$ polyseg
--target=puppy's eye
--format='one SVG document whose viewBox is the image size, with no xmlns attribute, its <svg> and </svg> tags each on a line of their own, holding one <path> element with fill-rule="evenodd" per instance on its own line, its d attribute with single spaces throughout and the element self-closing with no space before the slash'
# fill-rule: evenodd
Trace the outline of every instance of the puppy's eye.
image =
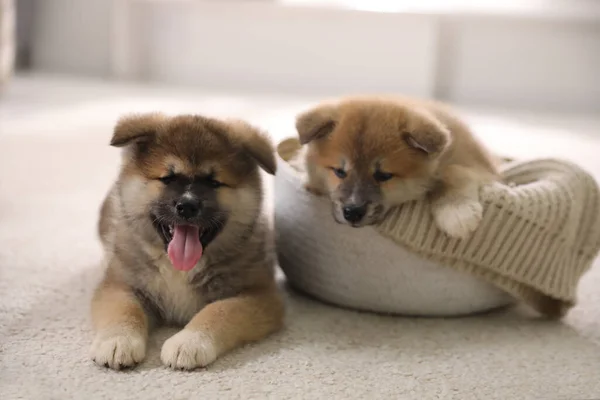
<svg viewBox="0 0 600 400">
<path fill-rule="evenodd" d="M 173 173 L 169 173 L 169 174 L 164 176 L 160 178 L 158 178 L 163 184 L 167 185 L 171 183 L 176 179 L 176 175 Z"/>
<path fill-rule="evenodd" d="M 216 189 L 217 188 L 224 186 L 224 183 L 221 182 L 215 179 L 214 177 L 210 176 L 206 178 L 207 183 L 212 187 Z"/>
<path fill-rule="evenodd" d="M 385 172 L 380 171 L 376 171 L 373 176 L 374 179 L 378 182 L 384 182 L 389 180 L 393 178 L 393 174 Z"/>
<path fill-rule="evenodd" d="M 342 169 L 333 167 L 331 168 L 334 173 L 338 178 L 343 179 L 347 176 L 347 172 Z"/>
</svg>

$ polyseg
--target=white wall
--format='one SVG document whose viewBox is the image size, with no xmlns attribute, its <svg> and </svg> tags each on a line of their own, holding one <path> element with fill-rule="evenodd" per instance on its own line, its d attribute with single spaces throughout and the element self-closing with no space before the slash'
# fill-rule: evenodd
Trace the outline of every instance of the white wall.
<svg viewBox="0 0 600 400">
<path fill-rule="evenodd" d="M 266 87 L 270 90 L 288 90 L 296 92 L 316 92 L 337 93 L 345 91 L 403 91 L 414 94 L 429 95 L 433 89 L 436 39 L 436 21 L 426 17 L 345 11 L 275 7 L 268 3 L 256 4 L 249 2 L 232 9 L 226 2 L 222 4 L 199 4 L 185 7 L 187 11 L 162 4 L 153 9 L 150 38 L 152 45 L 146 61 L 147 73 L 149 77 L 163 81 L 215 86 L 258 88 Z"/>
<path fill-rule="evenodd" d="M 32 33 L 33 39 L 32 66 L 44 71 L 72 73 L 95 76 L 110 76 L 110 48 L 111 14 L 112 0 L 38 0 L 35 5 L 34 24 Z"/>
<path fill-rule="evenodd" d="M 445 42 L 447 58 L 439 81 L 440 91 L 446 98 L 461 102 L 472 102 L 501 105 L 511 104 L 549 108 L 563 107 L 600 109 L 600 24 L 593 22 L 568 22 L 494 19 L 476 20 L 461 19 L 447 23 L 447 28 L 453 39 Z"/>
<path fill-rule="evenodd" d="M 105 76 L 112 72 L 114 76 L 226 89 L 300 92 L 323 95 L 356 92 L 396 91 L 424 96 L 436 96 L 458 102 L 532 108 L 564 107 L 579 110 L 600 110 L 600 24 L 599 0 L 590 13 L 571 7 L 571 12 L 556 11 L 494 14 L 376 13 L 324 8 L 283 6 L 276 1 L 242 1 L 42 0 L 44 17 L 37 30 L 34 62 L 39 69 Z M 110 5 L 119 5 L 118 12 L 111 14 Z"/>
</svg>

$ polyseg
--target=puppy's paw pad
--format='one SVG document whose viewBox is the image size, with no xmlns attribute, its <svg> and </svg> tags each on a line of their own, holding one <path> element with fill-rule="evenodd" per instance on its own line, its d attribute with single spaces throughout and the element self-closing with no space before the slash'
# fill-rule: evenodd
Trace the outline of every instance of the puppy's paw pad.
<svg viewBox="0 0 600 400">
<path fill-rule="evenodd" d="M 107 332 L 99 332 L 96 336 L 92 344 L 90 351 L 90 355 L 96 364 L 117 370 L 133 366 L 140 362 L 144 359 L 146 350 L 146 341 L 144 337 L 137 333 L 125 330 Z"/>
<path fill-rule="evenodd" d="M 450 236 L 457 238 L 465 238 L 477 228 L 483 217 L 483 206 L 478 202 L 473 201 L 469 202 L 462 202 L 443 204 L 434 208 L 434 216 L 436 223 L 440 229 Z"/>
<path fill-rule="evenodd" d="M 202 332 L 184 329 L 167 340 L 166 340 L 162 347 L 161 354 L 161 359 L 164 365 L 174 369 L 182 369 L 189 370 L 205 366 L 216 360 L 217 356 L 217 352 L 216 347 L 212 338 L 206 334 Z"/>
</svg>

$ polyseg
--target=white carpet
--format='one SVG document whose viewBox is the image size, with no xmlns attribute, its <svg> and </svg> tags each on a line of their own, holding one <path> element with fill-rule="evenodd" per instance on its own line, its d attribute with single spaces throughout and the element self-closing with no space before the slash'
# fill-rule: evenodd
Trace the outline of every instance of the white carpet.
<svg viewBox="0 0 600 400">
<path fill-rule="evenodd" d="M 148 361 L 132 372 L 112 372 L 95 366 L 86 356 L 91 339 L 88 312 L 90 294 L 99 276 L 100 247 L 94 233 L 98 205 L 117 169 L 118 151 L 107 145 L 115 118 L 124 111 L 159 108 L 172 112 L 190 111 L 243 116 L 270 129 L 278 137 L 290 133 L 293 112 L 306 103 L 300 100 L 258 96 L 197 95 L 172 91 L 39 79 L 20 79 L 0 100 L 0 267 L 0 398 L 5 399 L 176 399 L 266 399 L 308 398 L 339 399 L 390 398 L 431 399 L 587 399 L 600 398 L 600 263 L 581 281 L 580 302 L 563 323 L 538 320 L 522 310 L 508 310 L 483 316 L 455 319 L 417 319 L 379 316 L 338 309 L 295 294 L 282 285 L 287 294 L 288 313 L 286 329 L 263 342 L 230 353 L 205 370 L 175 373 L 160 366 L 159 347 L 171 331 L 161 331 L 152 336 Z M 579 163 L 600 177 L 600 119 L 559 116 L 550 117 L 472 111 L 469 116 L 486 141 L 510 155 L 558 155 Z"/>
</svg>

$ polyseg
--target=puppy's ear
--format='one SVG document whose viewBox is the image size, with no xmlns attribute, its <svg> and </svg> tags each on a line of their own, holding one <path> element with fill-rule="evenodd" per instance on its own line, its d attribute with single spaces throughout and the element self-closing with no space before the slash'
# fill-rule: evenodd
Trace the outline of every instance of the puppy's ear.
<svg viewBox="0 0 600 400">
<path fill-rule="evenodd" d="M 135 143 L 146 143 L 154 138 L 160 126 L 167 119 L 164 115 L 157 113 L 149 113 L 147 114 L 130 115 L 120 118 L 115 127 L 114 130 L 110 145 L 116 147 L 123 147 Z"/>
<path fill-rule="evenodd" d="M 237 120 L 230 121 L 230 125 L 233 129 L 234 138 L 241 146 L 259 165 L 264 171 L 272 175 L 275 175 L 277 167 L 275 156 L 275 149 L 273 144 L 269 137 L 264 132 L 244 121 Z"/>
<path fill-rule="evenodd" d="M 428 156 L 435 156 L 441 154 L 449 145 L 451 141 L 451 136 L 449 130 L 442 124 L 435 121 L 428 121 L 402 133 L 402 137 L 408 146 Z"/>
<path fill-rule="evenodd" d="M 327 136 L 335 128 L 337 116 L 337 110 L 335 106 L 331 105 L 323 105 L 304 112 L 298 115 L 296 119 L 296 128 L 298 133 L 300 144 L 304 145 L 314 140 Z"/>
</svg>

